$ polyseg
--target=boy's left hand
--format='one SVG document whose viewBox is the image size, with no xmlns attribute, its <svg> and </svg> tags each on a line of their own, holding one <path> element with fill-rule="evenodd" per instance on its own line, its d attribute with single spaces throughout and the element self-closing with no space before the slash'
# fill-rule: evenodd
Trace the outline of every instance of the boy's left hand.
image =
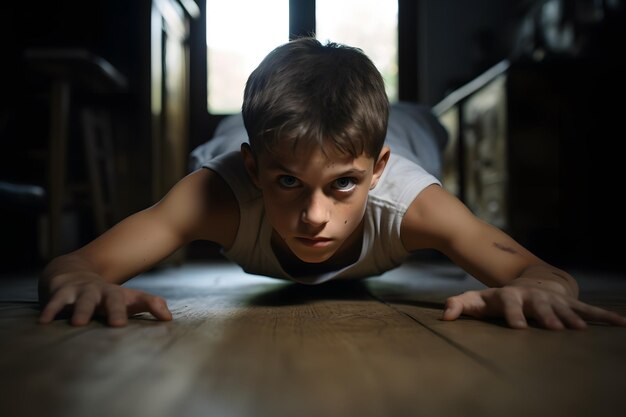
<svg viewBox="0 0 626 417">
<path fill-rule="evenodd" d="M 443 315 L 443 320 L 454 320 L 463 314 L 478 318 L 503 317 L 511 328 L 522 329 L 528 327 L 527 319 L 534 319 L 542 327 L 552 330 L 560 330 L 565 328 L 578 329 L 583 329 L 587 327 L 586 321 L 602 322 L 620 326 L 626 326 L 626 318 L 616 313 L 586 304 L 570 296 L 553 291 L 529 286 L 521 286 L 510 285 L 499 288 L 493 288 L 477 291 L 469 291 L 447 299 Z"/>
</svg>

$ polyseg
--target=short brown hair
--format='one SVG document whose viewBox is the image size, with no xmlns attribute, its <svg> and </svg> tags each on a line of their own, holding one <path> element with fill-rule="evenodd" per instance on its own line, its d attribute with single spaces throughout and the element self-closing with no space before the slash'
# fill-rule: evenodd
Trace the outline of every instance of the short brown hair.
<svg viewBox="0 0 626 417">
<path fill-rule="evenodd" d="M 355 157 L 363 153 L 376 160 L 384 143 L 387 127 L 389 105 L 382 76 L 371 61 L 360 49 L 330 42 L 324 45 L 314 38 L 305 37 L 296 39 L 274 49 L 251 74 L 246 84 L 242 109 L 243 118 L 253 152 L 257 153 L 262 150 L 271 150 L 290 142 L 295 147 L 299 141 L 316 142 L 320 145 L 330 143 L 340 151 Z"/>
</svg>

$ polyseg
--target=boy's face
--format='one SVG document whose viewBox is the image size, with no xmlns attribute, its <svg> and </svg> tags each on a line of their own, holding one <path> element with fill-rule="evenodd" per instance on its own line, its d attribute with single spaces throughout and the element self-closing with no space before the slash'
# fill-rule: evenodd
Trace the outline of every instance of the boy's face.
<svg viewBox="0 0 626 417">
<path fill-rule="evenodd" d="M 349 250 L 342 244 L 359 241 L 357 234 L 364 215 L 369 190 L 378 182 L 389 156 L 389 148 L 384 148 L 377 162 L 364 154 L 356 158 L 338 152 L 329 146 L 325 147 L 325 152 L 318 146 L 310 146 L 306 149 L 280 151 L 271 153 L 261 152 L 255 159 L 249 147 L 244 144 L 242 151 L 247 170 L 254 184 L 262 190 L 266 213 L 275 233 L 287 248 L 302 261 L 312 263 L 324 262 L 336 254 L 341 257 L 340 248 Z"/>
</svg>

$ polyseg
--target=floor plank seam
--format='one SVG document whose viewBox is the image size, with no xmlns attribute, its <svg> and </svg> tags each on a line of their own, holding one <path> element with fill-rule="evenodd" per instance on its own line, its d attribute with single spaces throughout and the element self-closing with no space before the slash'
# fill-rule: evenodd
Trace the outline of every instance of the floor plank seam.
<svg viewBox="0 0 626 417">
<path fill-rule="evenodd" d="M 508 376 L 505 371 L 501 369 L 496 365 L 487 359 L 451 339 L 428 326 L 413 316 L 396 308 L 382 299 L 376 296 L 370 292 L 369 295 L 374 299 L 380 302 L 398 313 L 402 314 L 426 329 L 444 341 L 487 369 L 500 378 L 507 379 Z"/>
</svg>

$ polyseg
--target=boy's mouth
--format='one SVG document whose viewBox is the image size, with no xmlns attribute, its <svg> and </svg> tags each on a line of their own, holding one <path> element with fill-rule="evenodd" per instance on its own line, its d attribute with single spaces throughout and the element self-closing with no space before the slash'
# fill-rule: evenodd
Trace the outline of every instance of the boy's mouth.
<svg viewBox="0 0 626 417">
<path fill-rule="evenodd" d="M 297 241 L 306 246 L 316 248 L 320 248 L 328 246 L 332 241 L 333 239 L 322 237 L 296 237 Z"/>
</svg>

